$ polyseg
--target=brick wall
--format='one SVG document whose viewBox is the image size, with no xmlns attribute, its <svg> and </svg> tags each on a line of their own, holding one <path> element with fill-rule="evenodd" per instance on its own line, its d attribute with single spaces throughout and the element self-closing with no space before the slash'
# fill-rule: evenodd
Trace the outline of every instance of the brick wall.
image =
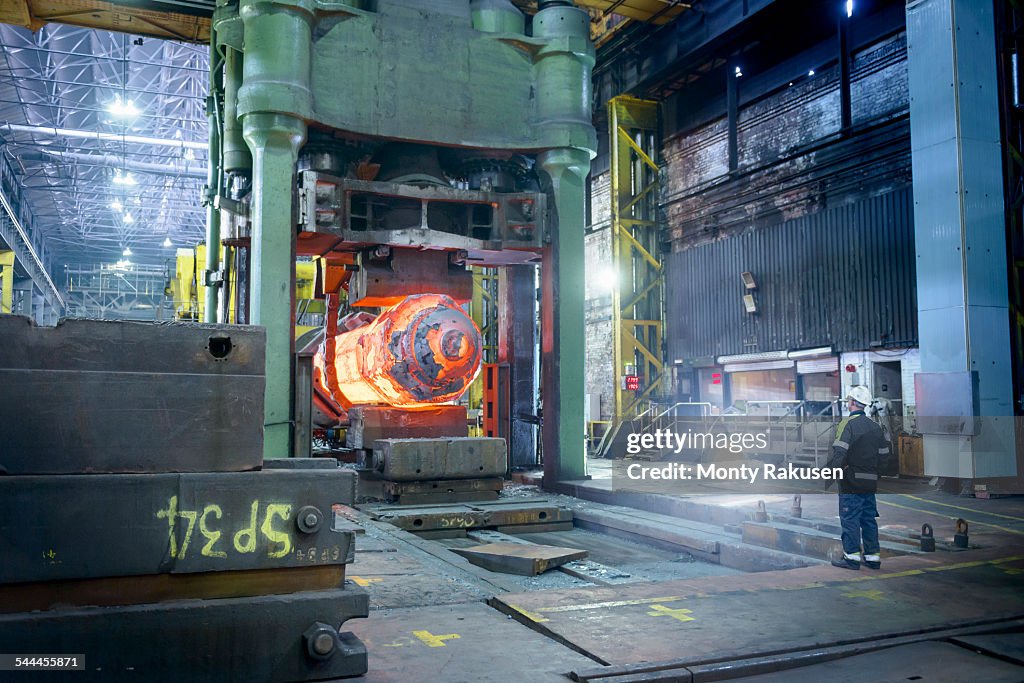
<svg viewBox="0 0 1024 683">
<path fill-rule="evenodd" d="M 585 239 L 586 279 L 586 364 L 585 369 L 586 393 L 591 395 L 591 402 L 599 402 L 601 419 L 609 419 L 614 411 L 613 332 L 611 316 L 611 295 L 607 278 L 611 263 L 611 250 L 609 173 L 604 173 L 591 180 L 591 214 L 592 226 Z"/>
<path fill-rule="evenodd" d="M 727 236 L 736 231 L 773 224 L 870 195 L 883 193 L 910 183 L 909 133 L 905 121 L 908 109 L 905 34 L 899 34 L 852 55 L 851 101 L 854 135 L 841 137 L 838 66 L 800 80 L 741 109 L 738 118 L 738 174 L 728 174 L 727 125 L 724 117 L 666 140 L 662 150 L 666 177 L 662 198 L 672 249 L 677 250 Z"/>
</svg>

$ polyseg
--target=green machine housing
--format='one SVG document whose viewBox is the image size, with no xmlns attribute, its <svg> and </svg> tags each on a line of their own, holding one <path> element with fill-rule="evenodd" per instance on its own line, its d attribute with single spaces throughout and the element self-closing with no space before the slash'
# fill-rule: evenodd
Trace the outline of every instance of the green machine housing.
<svg viewBox="0 0 1024 683">
<path fill-rule="evenodd" d="M 584 477 L 584 186 L 597 143 L 591 120 L 591 71 L 594 61 L 587 14 L 566 1 L 540 2 L 527 31 L 527 19 L 509 0 L 347 0 L 244 0 L 219 3 L 214 19 L 212 57 L 210 216 L 207 243 L 221 240 L 220 207 L 231 206 L 244 193 L 247 206 L 244 235 L 250 246 L 249 321 L 267 329 L 264 456 L 271 459 L 293 453 L 293 316 L 292 273 L 296 255 L 353 251 L 358 260 L 397 248 L 448 252 L 453 261 L 486 265 L 541 263 L 542 396 L 545 407 L 542 434 L 546 481 Z M 217 249 L 208 249 L 207 282 L 218 283 Z"/>
</svg>

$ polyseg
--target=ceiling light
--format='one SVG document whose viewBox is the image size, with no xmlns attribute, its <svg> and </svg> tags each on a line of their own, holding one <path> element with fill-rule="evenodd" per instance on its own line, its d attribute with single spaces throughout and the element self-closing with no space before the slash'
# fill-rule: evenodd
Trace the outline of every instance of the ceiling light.
<svg viewBox="0 0 1024 683">
<path fill-rule="evenodd" d="M 194 151 L 190 148 L 185 149 L 184 157 L 185 159 L 191 161 L 195 159 L 195 155 Z"/>
<path fill-rule="evenodd" d="M 812 68 L 811 70 L 809 70 L 808 75 L 809 77 L 815 75 L 815 72 Z"/>
<path fill-rule="evenodd" d="M 736 66 L 734 72 L 735 77 L 739 78 L 743 76 L 743 74 L 740 66 Z"/>
<path fill-rule="evenodd" d="M 134 222 L 134 218 L 130 212 L 126 212 L 123 217 L 123 222 L 126 224 L 130 224 Z M 126 249 L 126 255 L 130 255 L 130 249 Z"/>
<path fill-rule="evenodd" d="M 125 119 L 137 117 L 140 112 L 136 107 L 133 100 L 123 100 L 119 95 L 113 101 L 107 105 L 107 111 L 115 117 Z"/>
<path fill-rule="evenodd" d="M 129 246 L 127 247 L 123 250 L 122 255 L 126 257 L 130 257 L 133 253 Z"/>
<path fill-rule="evenodd" d="M 110 208 L 115 211 L 122 211 L 123 206 L 119 200 L 115 199 L 110 205 Z"/>
<path fill-rule="evenodd" d="M 137 184 L 137 182 L 129 171 L 124 173 L 121 170 L 116 170 L 112 183 L 119 185 L 133 186 Z"/>
<path fill-rule="evenodd" d="M 848 18 L 852 17 L 854 4 L 853 0 L 847 0 L 845 5 L 846 9 L 846 13 Z"/>
<path fill-rule="evenodd" d="M 163 247 L 168 248 L 173 246 L 172 242 L 169 237 L 165 237 L 165 239 L 162 244 Z"/>
</svg>

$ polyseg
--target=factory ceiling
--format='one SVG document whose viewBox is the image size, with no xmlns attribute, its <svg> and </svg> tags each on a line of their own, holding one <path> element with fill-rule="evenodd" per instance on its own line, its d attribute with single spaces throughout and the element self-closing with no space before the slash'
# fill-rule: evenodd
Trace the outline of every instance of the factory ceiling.
<svg viewBox="0 0 1024 683">
<path fill-rule="evenodd" d="M 6 0 L 0 4 L 0 163 L 12 165 L 55 276 L 64 265 L 116 262 L 130 249 L 134 263 L 164 263 L 173 253 L 173 247 L 192 245 L 202 240 L 205 214 L 199 203 L 206 165 L 206 122 L 204 110 L 207 83 L 209 24 L 216 0 Z M 635 20 L 664 25 L 691 6 L 680 0 L 577 0 L 591 14 L 594 39 L 601 43 Z M 537 11 L 537 0 L 513 0 L 528 14 Z M 136 108 L 138 114 L 117 110 L 118 103 Z M 135 185 L 114 182 L 130 176 Z"/>
<path fill-rule="evenodd" d="M 53 23 L 34 31 L 0 24 L 0 162 L 12 165 L 36 230 L 41 232 L 55 276 L 65 263 L 84 264 L 117 262 L 128 248 L 135 263 L 161 263 L 175 253 L 172 247 L 196 244 L 204 234 L 204 211 L 199 202 L 205 177 L 207 132 L 204 108 L 207 84 L 208 50 L 202 46 L 74 27 Z"/>
<path fill-rule="evenodd" d="M 215 0 L 93 0 L 6 0 L 0 8 L 0 22 L 35 29 L 49 22 L 57 22 L 84 27 L 131 33 L 137 35 L 204 43 L 209 41 L 210 19 L 216 4 Z M 692 5 L 682 0 L 577 0 L 576 5 L 590 12 L 593 38 L 599 43 L 634 20 L 659 25 L 666 24 Z M 532 14 L 537 10 L 537 0 L 513 0 L 525 13 Z"/>
</svg>

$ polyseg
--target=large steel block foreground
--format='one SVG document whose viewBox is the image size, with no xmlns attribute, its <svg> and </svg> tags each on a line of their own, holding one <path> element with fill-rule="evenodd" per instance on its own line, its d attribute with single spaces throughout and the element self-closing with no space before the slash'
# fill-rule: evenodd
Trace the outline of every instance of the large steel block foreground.
<svg viewBox="0 0 1024 683">
<path fill-rule="evenodd" d="M 0 379 L 0 430 L 0 651 L 28 653 L 65 652 L 84 656 L 83 680 L 234 680 L 299 681 L 357 675 L 366 671 L 366 651 L 356 637 L 339 630 L 347 619 L 368 615 L 367 594 L 345 583 L 345 568 L 354 558 L 354 532 L 335 528 L 334 507 L 355 502 L 355 475 L 331 462 L 295 458 L 262 470 L 261 438 L 264 336 L 258 327 L 67 320 L 54 328 L 37 328 L 24 318 L 0 317 Z"/>
<path fill-rule="evenodd" d="M 85 653 L 87 680 L 111 680 L 143 675 L 146 680 L 310 680 L 364 673 L 367 653 L 357 639 L 339 630 L 345 620 L 368 615 L 367 596 L 362 590 L 345 584 L 345 565 L 353 560 L 354 533 L 334 529 L 333 506 L 352 503 L 352 473 L 335 469 L 274 469 L 255 472 L 123 475 L 0 476 L 0 642 L 7 651 Z"/>
<path fill-rule="evenodd" d="M 264 332 L 256 327 L 178 323 L 161 324 L 77 319 L 62 320 L 55 328 L 38 327 L 27 317 L 0 315 L 0 474 L 34 474 L 173 471 L 188 472 L 255 470 L 261 464 L 264 369 Z"/>
</svg>

